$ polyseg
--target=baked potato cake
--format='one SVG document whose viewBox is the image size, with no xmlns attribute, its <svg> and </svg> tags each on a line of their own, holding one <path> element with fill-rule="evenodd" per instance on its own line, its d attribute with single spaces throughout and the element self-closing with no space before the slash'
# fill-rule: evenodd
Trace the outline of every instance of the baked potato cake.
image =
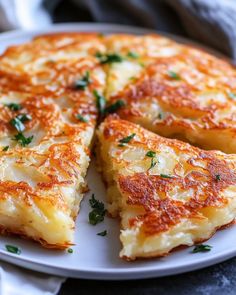
<svg viewBox="0 0 236 295">
<path fill-rule="evenodd" d="M 0 229 L 2 233 L 14 233 L 38 241 L 47 247 L 62 249 L 73 244 L 73 236 L 75 225 L 75 221 L 83 194 L 86 190 L 85 177 L 90 158 L 90 148 L 96 123 L 97 115 L 96 99 L 93 92 L 103 93 L 105 82 L 105 73 L 100 64 L 91 52 L 98 50 L 104 50 L 104 46 L 96 34 L 56 34 L 47 36 L 41 36 L 26 44 L 9 48 L 0 58 Z"/>
<path fill-rule="evenodd" d="M 172 250 L 182 245 L 189 246 L 207 240 L 214 234 L 216 230 L 233 222 L 236 215 L 236 155 L 223 153 L 219 151 L 205 151 L 181 141 L 161 137 L 137 125 L 114 116 L 106 119 L 101 125 L 98 132 L 99 146 L 97 154 L 104 179 L 107 185 L 108 207 L 109 213 L 113 216 L 119 215 L 121 219 L 121 232 L 120 237 L 123 247 L 120 253 L 121 257 L 130 260 L 143 257 L 153 257 L 166 255 Z"/>
<path fill-rule="evenodd" d="M 227 153 L 236 153 L 236 70 L 228 62 L 195 48 L 179 44 L 167 38 L 155 35 L 138 36 L 126 35 L 114 35 L 107 38 L 107 48 L 111 55 L 118 55 L 119 59 L 114 60 L 107 65 L 108 74 L 106 96 L 111 105 L 123 102 L 121 108 L 117 109 L 118 114 L 123 118 L 138 124 L 160 135 L 183 140 L 205 149 L 217 149 Z"/>
</svg>

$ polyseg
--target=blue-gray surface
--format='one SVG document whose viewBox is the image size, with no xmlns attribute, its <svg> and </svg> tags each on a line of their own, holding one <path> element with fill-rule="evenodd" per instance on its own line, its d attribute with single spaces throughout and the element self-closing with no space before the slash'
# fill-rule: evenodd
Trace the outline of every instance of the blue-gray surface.
<svg viewBox="0 0 236 295">
<path fill-rule="evenodd" d="M 68 279 L 63 285 L 59 294 L 60 295 L 111 295 L 122 295 L 126 294 L 131 295 L 160 295 L 219 295 L 236 295 L 236 258 L 235 258 L 208 268 L 175 276 L 145 280 L 129 281 L 97 281 Z M 70 21 L 77 22 L 81 21 L 85 22 L 93 21 L 93 16 L 89 11 L 81 9 L 79 12 L 77 7 L 70 1 L 64 0 L 59 4 L 54 12 L 54 22 L 63 22 Z M 185 36 L 187 36 L 177 17 L 174 13 L 175 12 L 167 10 L 164 5 L 160 5 L 162 18 L 157 21 L 158 29 L 169 32 Z M 129 18 L 127 18 L 127 22 L 124 18 L 122 21 L 123 25 L 128 22 L 130 25 Z M 117 1 L 114 1 L 115 9 L 120 9 L 117 5 Z M 135 25 L 140 25 L 139 21 L 131 23 Z M 112 21 L 118 23 L 119 22 L 118 18 Z M 168 18 L 168 22 L 165 23 L 165 18 Z M 170 19 L 172 20 L 172 24 L 170 23 Z"/>
<path fill-rule="evenodd" d="M 59 295 L 102 295 L 122 295 L 126 294 L 131 295 L 160 295 L 208 295 L 236 295 L 236 257 L 220 264 L 197 271 L 187 273 L 175 276 L 145 280 L 125 281 L 102 281 L 80 280 L 69 279 L 63 285 Z"/>
</svg>

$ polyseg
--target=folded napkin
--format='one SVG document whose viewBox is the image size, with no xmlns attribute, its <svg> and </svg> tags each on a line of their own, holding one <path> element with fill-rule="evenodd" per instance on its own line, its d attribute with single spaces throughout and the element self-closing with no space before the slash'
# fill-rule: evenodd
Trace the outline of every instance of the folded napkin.
<svg viewBox="0 0 236 295">
<path fill-rule="evenodd" d="M 103 22 L 118 23 L 143 26 L 177 34 L 188 35 L 229 55 L 236 61 L 236 0 L 129 0 L 70 0 L 73 5 L 73 7 L 77 7 L 78 19 L 84 19 L 84 11 L 87 10 L 94 21 Z M 41 28 L 50 24 L 54 18 L 54 9 L 57 5 L 61 5 L 62 0 L 0 0 L 0 31 L 15 29 L 22 29 L 29 30 Z M 48 295 L 57 293 L 64 279 L 25 270 L 10 265 L 6 263 L 0 262 L 0 295 L 23 295 L 27 294 L 40 295 L 44 294 Z M 70 21 L 70 12 L 66 11 L 63 13 L 65 21 Z M 64 0 L 65 5 L 69 0 Z"/>
<path fill-rule="evenodd" d="M 44 274 L 42 274 L 27 270 L 24 270 L 20 268 L 1 261 L 0 264 L 0 294 L 3 295 L 52 295 L 57 294 L 62 284 L 65 280 L 64 278 L 51 276 Z"/>
</svg>

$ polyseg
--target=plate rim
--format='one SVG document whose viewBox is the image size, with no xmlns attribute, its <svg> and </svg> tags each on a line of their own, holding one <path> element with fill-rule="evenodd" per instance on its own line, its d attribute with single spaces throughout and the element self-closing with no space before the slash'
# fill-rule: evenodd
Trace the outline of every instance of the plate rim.
<svg viewBox="0 0 236 295">
<path fill-rule="evenodd" d="M 110 268 L 103 269 L 99 268 L 90 269 L 92 268 L 79 270 L 75 268 L 67 267 L 57 267 L 50 264 L 38 262 L 31 258 L 19 257 L 13 254 L 6 252 L 0 252 L 0 259 L 18 266 L 36 271 L 61 276 L 66 276 L 75 278 L 88 279 L 111 280 L 117 280 L 144 279 L 178 274 L 199 269 L 216 264 L 231 258 L 236 255 L 236 249 L 226 250 L 211 257 L 201 257 L 195 262 L 188 262 L 183 265 L 168 267 L 160 271 L 160 270 L 155 269 L 155 266 L 141 267 L 138 266 L 131 269 L 123 267 L 118 269 Z M 94 32 L 115 33 L 146 34 L 150 33 L 159 34 L 173 39 L 179 42 L 195 46 L 213 54 L 226 60 L 232 62 L 229 58 L 215 50 L 190 39 L 170 33 L 141 27 L 108 23 L 90 23 L 82 22 L 80 23 L 65 23 L 53 24 L 37 30 L 16 30 L 0 33 L 0 41 L 7 41 L 10 39 L 27 37 L 29 35 L 47 34 L 59 32 Z M 8 42 L 13 44 L 14 42 Z"/>
</svg>

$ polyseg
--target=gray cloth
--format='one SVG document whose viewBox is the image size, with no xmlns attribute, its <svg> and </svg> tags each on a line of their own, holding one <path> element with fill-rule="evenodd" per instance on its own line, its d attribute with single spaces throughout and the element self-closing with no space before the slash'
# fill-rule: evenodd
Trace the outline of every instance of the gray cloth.
<svg viewBox="0 0 236 295">
<path fill-rule="evenodd" d="M 236 61 L 236 0 L 71 0 L 78 8 L 78 16 L 86 10 L 93 21 L 125 24 L 142 26 L 176 34 L 187 35 L 196 40 L 211 46 L 230 56 Z"/>
</svg>

